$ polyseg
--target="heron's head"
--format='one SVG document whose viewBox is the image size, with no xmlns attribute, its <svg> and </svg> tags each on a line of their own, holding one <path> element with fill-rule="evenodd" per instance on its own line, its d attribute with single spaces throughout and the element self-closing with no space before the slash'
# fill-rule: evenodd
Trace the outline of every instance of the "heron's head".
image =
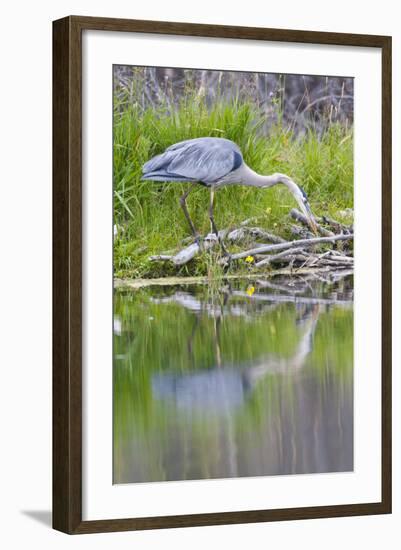
<svg viewBox="0 0 401 550">
<path fill-rule="evenodd" d="M 316 235 L 318 234 L 317 226 L 310 206 L 308 198 L 305 192 L 302 187 L 298 186 L 298 190 L 293 194 L 296 200 L 302 213 L 305 217 L 312 232 Z"/>
</svg>

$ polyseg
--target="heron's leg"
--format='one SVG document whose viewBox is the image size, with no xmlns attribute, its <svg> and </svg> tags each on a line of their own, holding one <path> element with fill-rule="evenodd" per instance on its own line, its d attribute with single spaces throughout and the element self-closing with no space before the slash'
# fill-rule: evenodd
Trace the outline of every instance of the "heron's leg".
<svg viewBox="0 0 401 550">
<path fill-rule="evenodd" d="M 180 198 L 180 203 L 183 210 L 186 218 L 190 226 L 196 241 L 199 247 L 201 248 L 200 238 L 199 235 L 191 218 L 187 207 L 186 200 L 189 194 L 194 188 L 197 184 L 195 181 Z"/>
<path fill-rule="evenodd" d="M 215 223 L 213 212 L 214 202 L 214 190 L 212 187 L 210 190 L 209 218 L 211 223 L 212 229 L 218 239 L 219 243 L 224 254 L 229 257 L 230 255 L 225 246 L 222 239 L 219 235 L 219 233 Z"/>
</svg>

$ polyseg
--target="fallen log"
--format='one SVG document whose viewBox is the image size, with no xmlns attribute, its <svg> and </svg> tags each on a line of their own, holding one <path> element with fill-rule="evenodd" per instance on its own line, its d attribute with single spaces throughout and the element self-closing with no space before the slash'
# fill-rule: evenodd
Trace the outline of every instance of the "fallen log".
<svg viewBox="0 0 401 550">
<path fill-rule="evenodd" d="M 150 261 L 171 261 L 174 265 L 179 266 L 184 265 L 194 258 L 200 251 L 199 244 L 195 242 L 185 247 L 178 252 L 174 255 L 157 255 L 149 257 Z M 216 235 L 211 233 L 204 238 L 203 243 L 203 249 L 206 250 L 213 248 L 218 243 L 218 239 Z M 224 230 L 219 232 L 219 237 L 223 239 L 227 232 Z"/>
<path fill-rule="evenodd" d="M 282 261 L 287 260 L 289 261 L 297 259 L 304 258 L 303 256 L 300 256 L 301 249 L 294 247 L 274 255 L 270 255 L 259 261 L 255 263 L 255 267 L 261 267 L 278 261 Z"/>
<path fill-rule="evenodd" d="M 325 215 L 318 220 L 330 226 L 337 232 L 349 233 L 353 231 L 352 224 L 351 226 L 347 226 Z"/>
<path fill-rule="evenodd" d="M 149 260 L 152 261 L 168 261 L 172 259 L 173 257 L 172 255 L 162 254 L 158 254 L 160 255 L 156 255 L 150 256 Z"/>
<path fill-rule="evenodd" d="M 335 234 L 318 224 L 318 230 L 322 236 L 316 238 L 309 232 L 307 221 L 304 215 L 294 208 L 291 212 L 291 217 L 303 226 L 292 225 L 292 231 L 300 238 L 289 241 L 257 226 L 252 227 L 242 224 L 237 228 L 231 230 L 227 229 L 220 230 L 218 238 L 214 233 L 210 233 L 201 241 L 200 245 L 196 242 L 191 242 L 174 254 L 164 253 L 149 257 L 150 261 L 168 261 L 178 267 L 186 264 L 201 252 L 209 250 L 219 245 L 219 240 L 225 240 L 237 244 L 242 242 L 250 244 L 250 240 L 260 239 L 265 242 L 255 243 L 252 247 L 232 255 L 229 259 L 234 261 L 244 258 L 250 257 L 249 265 L 258 268 L 272 264 L 279 264 L 283 265 L 287 263 L 290 270 L 313 267 L 353 268 L 353 257 L 348 255 L 342 250 L 329 250 L 321 254 L 311 251 L 311 248 L 324 243 L 331 244 L 354 239 L 351 230 L 343 225 L 328 218 L 317 218 L 345 230 L 339 234 Z M 221 264 L 228 264 L 227 257 L 219 259 Z"/>
<path fill-rule="evenodd" d="M 236 260 L 257 254 L 287 250 L 294 247 L 298 248 L 311 247 L 319 244 L 328 243 L 332 243 L 336 241 L 353 240 L 353 234 L 345 235 L 341 234 L 339 235 L 335 235 L 331 237 L 319 237 L 311 239 L 300 239 L 277 244 L 266 245 L 240 252 L 231 256 L 231 260 Z"/>
<path fill-rule="evenodd" d="M 249 237 L 265 239 L 266 240 L 276 244 L 286 242 L 285 239 L 264 230 L 258 227 L 242 227 L 233 230 L 227 235 L 227 239 L 233 242 L 244 240 Z"/>
<path fill-rule="evenodd" d="M 307 219 L 301 212 L 294 208 L 290 211 L 290 213 L 291 217 L 295 220 L 301 223 L 307 228 L 309 229 L 309 223 Z M 333 232 L 328 230 L 320 225 L 316 219 L 315 218 L 315 222 L 318 232 L 323 236 L 333 236 L 334 234 Z"/>
<path fill-rule="evenodd" d="M 305 227 L 303 227 L 293 224 L 291 224 L 291 233 L 296 236 L 300 238 L 314 238 L 315 236 L 310 230 Z"/>
</svg>

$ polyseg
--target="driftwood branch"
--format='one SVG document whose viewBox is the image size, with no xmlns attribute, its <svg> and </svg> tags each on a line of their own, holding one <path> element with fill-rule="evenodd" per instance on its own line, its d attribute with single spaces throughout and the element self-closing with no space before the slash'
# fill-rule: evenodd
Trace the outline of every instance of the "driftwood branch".
<svg viewBox="0 0 401 550">
<path fill-rule="evenodd" d="M 291 216 L 299 225 L 291 224 L 291 231 L 299 238 L 288 241 L 268 231 L 256 226 L 252 227 L 248 225 L 253 219 L 247 220 L 238 227 L 230 230 L 226 229 L 219 231 L 219 238 L 213 233 L 209 233 L 203 240 L 200 246 L 195 242 L 182 241 L 187 245 L 174 254 L 163 253 L 149 257 L 151 261 L 158 261 L 169 262 L 178 267 L 187 264 L 200 253 L 219 246 L 219 240 L 224 240 L 239 246 L 243 243 L 247 248 L 231 255 L 231 261 L 247 258 L 249 269 L 268 267 L 274 265 L 275 272 L 286 268 L 293 273 L 307 270 L 320 269 L 347 271 L 352 270 L 354 262 L 352 254 L 348 252 L 349 248 L 341 243 L 354 239 L 352 228 L 327 217 L 316 218 L 318 230 L 321 236 L 316 237 L 310 233 L 308 223 L 304 215 L 294 208 L 291 212 Z M 323 244 L 329 245 L 329 249 L 323 252 L 315 249 Z M 336 234 L 324 226 L 326 225 L 341 232 Z M 227 257 L 221 259 L 220 263 L 227 265 Z"/>
<path fill-rule="evenodd" d="M 150 261 L 171 261 L 174 265 L 179 266 L 184 265 L 194 258 L 200 251 L 200 246 L 196 242 L 187 246 L 180 250 L 177 254 L 173 255 L 157 255 L 149 257 Z M 215 234 L 211 233 L 204 238 L 203 243 L 203 249 L 208 250 L 212 248 L 218 244 L 218 240 Z M 224 230 L 219 232 L 220 238 L 224 238 L 227 232 Z"/>
<path fill-rule="evenodd" d="M 255 267 L 261 267 L 268 264 L 276 262 L 279 260 L 283 260 L 285 259 L 289 261 L 300 258 L 304 259 L 304 256 L 300 256 L 300 252 L 304 250 L 296 247 L 283 251 L 274 255 L 270 255 L 255 263 Z"/>
<path fill-rule="evenodd" d="M 291 227 L 291 233 L 296 236 L 300 238 L 314 238 L 315 236 L 310 230 L 305 227 L 296 225 L 295 224 L 291 224 L 290 229 Z"/>
<path fill-rule="evenodd" d="M 299 248 L 306 247 L 312 247 L 318 244 L 328 243 L 332 243 L 336 241 L 341 241 L 354 239 L 352 234 L 346 235 L 334 235 L 331 237 L 321 237 L 310 239 L 301 239 L 288 242 L 270 245 L 262 246 L 244 251 L 231 256 L 232 261 L 257 254 L 273 252 L 289 249 L 293 247 Z"/>
<path fill-rule="evenodd" d="M 240 228 L 233 230 L 227 235 L 227 239 L 233 242 L 240 241 L 250 237 L 255 238 L 263 239 L 276 244 L 286 242 L 285 239 L 264 230 L 258 227 L 240 227 Z"/>
<path fill-rule="evenodd" d="M 319 220 L 320 222 L 324 223 L 329 226 L 335 231 L 338 233 L 338 232 L 347 233 L 352 233 L 353 229 L 352 225 L 348 226 L 330 218 L 330 217 L 326 216 L 322 216 Z"/>
<path fill-rule="evenodd" d="M 309 228 L 309 224 L 307 219 L 301 212 L 294 208 L 294 209 L 291 210 L 290 214 L 293 219 L 301 223 L 307 228 Z M 334 234 L 333 232 L 323 227 L 319 224 L 317 220 L 315 220 L 315 223 L 319 233 L 323 236 L 333 236 Z"/>
</svg>

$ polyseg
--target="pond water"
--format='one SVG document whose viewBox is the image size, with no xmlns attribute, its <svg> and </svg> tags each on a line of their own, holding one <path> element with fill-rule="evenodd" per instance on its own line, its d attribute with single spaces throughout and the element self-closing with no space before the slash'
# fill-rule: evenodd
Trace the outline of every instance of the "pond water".
<svg viewBox="0 0 401 550">
<path fill-rule="evenodd" d="M 353 277 L 341 274 L 323 279 L 319 277 L 258 281 L 221 282 L 207 285 L 149 287 L 136 290 L 116 290 L 114 300 L 114 438 L 113 483 L 123 483 L 351 471 L 353 467 Z"/>
</svg>

